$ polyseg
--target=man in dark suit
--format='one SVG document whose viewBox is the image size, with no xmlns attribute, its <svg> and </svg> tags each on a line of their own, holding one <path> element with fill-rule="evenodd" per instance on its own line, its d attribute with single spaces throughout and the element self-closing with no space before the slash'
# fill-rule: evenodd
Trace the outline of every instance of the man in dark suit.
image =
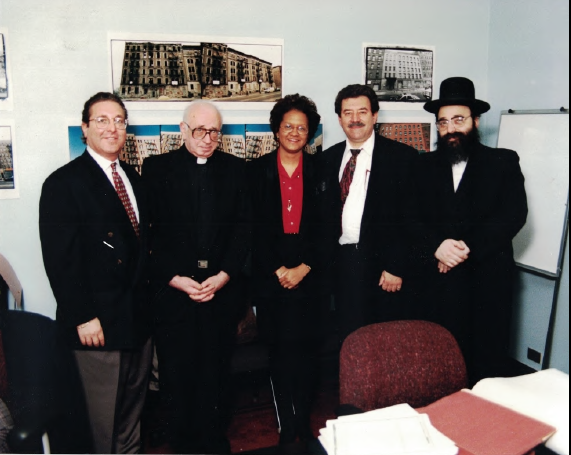
<svg viewBox="0 0 571 455">
<path fill-rule="evenodd" d="M 127 112 L 120 98 L 110 93 L 99 92 L 86 102 L 82 115 L 83 140 L 88 145 L 85 153 L 49 176 L 44 183 L 40 203 L 40 235 L 45 268 L 57 302 L 57 322 L 75 355 L 83 385 L 96 453 L 135 453 L 140 451 L 140 419 L 146 391 L 152 351 L 145 271 L 147 252 L 147 212 L 144 192 L 137 172 L 117 158 L 126 141 Z"/>
<path fill-rule="evenodd" d="M 514 271 L 512 240 L 525 223 L 527 214 L 526 192 L 517 153 L 510 150 L 489 148 L 480 143 L 478 129 L 481 115 L 490 109 L 489 103 L 476 99 L 473 82 L 463 77 L 453 77 L 441 82 L 440 99 L 425 103 L 425 110 L 436 115 L 438 134 L 437 151 L 421 155 L 416 178 L 421 223 L 421 261 L 424 266 L 422 278 L 423 285 L 425 318 L 442 324 L 454 334 L 462 349 L 466 359 L 471 382 L 475 383 L 484 376 L 502 375 L 507 357 Z"/>
<path fill-rule="evenodd" d="M 223 119 L 213 104 L 197 100 L 189 105 L 180 124 L 184 145 L 171 153 L 147 158 L 143 164 L 143 178 L 152 196 L 152 278 L 161 399 L 167 410 L 167 438 L 176 453 L 230 453 L 230 447 L 222 426 L 221 413 L 221 398 L 228 359 L 228 347 L 232 338 L 234 316 L 241 297 L 241 274 L 249 248 L 250 231 L 249 220 L 249 204 L 244 161 L 217 150 Z"/>
<path fill-rule="evenodd" d="M 322 156 L 322 168 L 324 175 L 321 185 L 326 232 L 335 260 L 335 302 L 341 341 L 358 328 L 376 322 L 405 318 L 409 315 L 406 303 L 400 294 L 407 285 L 406 278 L 410 247 L 408 235 L 413 213 L 412 172 L 417 153 L 413 148 L 374 134 L 374 128 L 378 118 L 379 104 L 376 93 L 369 87 L 361 85 L 350 85 L 339 92 L 335 102 L 335 109 L 347 139 L 325 151 Z"/>
</svg>

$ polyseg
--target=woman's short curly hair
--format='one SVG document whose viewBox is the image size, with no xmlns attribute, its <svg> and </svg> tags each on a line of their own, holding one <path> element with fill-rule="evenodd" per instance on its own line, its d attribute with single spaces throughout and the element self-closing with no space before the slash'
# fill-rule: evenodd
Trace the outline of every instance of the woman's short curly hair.
<svg viewBox="0 0 571 455">
<path fill-rule="evenodd" d="M 277 135 L 284 117 L 287 113 L 293 110 L 297 110 L 305 114 L 308 120 L 308 142 L 315 136 L 320 123 L 321 117 L 318 113 L 316 105 L 312 100 L 307 97 L 297 94 L 293 94 L 291 95 L 287 95 L 283 98 L 277 101 L 270 114 L 270 125 L 276 141 L 278 140 Z"/>
</svg>

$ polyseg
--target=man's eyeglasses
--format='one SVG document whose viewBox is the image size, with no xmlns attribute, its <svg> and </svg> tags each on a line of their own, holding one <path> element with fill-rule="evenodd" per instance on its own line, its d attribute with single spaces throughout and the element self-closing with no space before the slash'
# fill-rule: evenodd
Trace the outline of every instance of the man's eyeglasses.
<svg viewBox="0 0 571 455">
<path fill-rule="evenodd" d="M 295 130 L 301 135 L 303 136 L 308 135 L 309 131 L 306 127 L 302 126 L 295 127 L 289 124 L 284 124 L 281 128 L 286 134 L 290 134 L 291 133 Z"/>
<path fill-rule="evenodd" d="M 218 141 L 222 135 L 221 131 L 215 130 L 209 130 L 202 128 L 198 128 L 192 129 L 188 123 L 184 122 L 185 124 L 191 132 L 193 138 L 199 140 L 204 139 L 208 134 L 212 141 Z"/>
<path fill-rule="evenodd" d="M 436 124 L 438 128 L 442 130 L 447 129 L 451 121 L 454 126 L 459 127 L 465 124 L 466 119 L 470 118 L 472 116 L 456 116 L 449 120 L 447 119 L 442 119 L 437 121 Z"/>
<path fill-rule="evenodd" d="M 99 129 L 106 129 L 110 124 L 111 120 L 106 117 L 98 117 L 89 120 L 90 122 L 94 122 L 96 127 Z M 127 120 L 120 117 L 113 119 L 114 124 L 117 129 L 125 130 L 128 124 Z"/>
</svg>

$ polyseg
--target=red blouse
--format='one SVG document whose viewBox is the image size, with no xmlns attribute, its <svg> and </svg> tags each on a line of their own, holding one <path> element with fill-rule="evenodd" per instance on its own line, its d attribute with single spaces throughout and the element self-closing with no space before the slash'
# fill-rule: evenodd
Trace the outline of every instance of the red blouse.
<svg viewBox="0 0 571 455">
<path fill-rule="evenodd" d="M 282 205 L 282 216 L 284 231 L 285 234 L 299 234 L 302 213 L 303 197 L 303 151 L 298 166 L 290 178 L 288 174 L 281 162 L 279 155 L 277 157 L 281 191 Z"/>
</svg>

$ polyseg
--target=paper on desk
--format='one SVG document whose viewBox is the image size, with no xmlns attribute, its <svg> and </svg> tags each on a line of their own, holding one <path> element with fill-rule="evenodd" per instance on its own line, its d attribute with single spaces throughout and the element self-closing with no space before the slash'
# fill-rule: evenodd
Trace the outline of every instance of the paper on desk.
<svg viewBox="0 0 571 455">
<path fill-rule="evenodd" d="M 421 415 L 407 404 L 401 404 L 391 407 L 351 416 L 345 416 L 327 422 L 326 428 L 321 430 L 319 440 L 329 455 L 410 455 L 414 454 L 423 455 L 457 455 L 458 449 L 452 441 L 437 430 L 431 425 L 427 415 Z"/>
</svg>

